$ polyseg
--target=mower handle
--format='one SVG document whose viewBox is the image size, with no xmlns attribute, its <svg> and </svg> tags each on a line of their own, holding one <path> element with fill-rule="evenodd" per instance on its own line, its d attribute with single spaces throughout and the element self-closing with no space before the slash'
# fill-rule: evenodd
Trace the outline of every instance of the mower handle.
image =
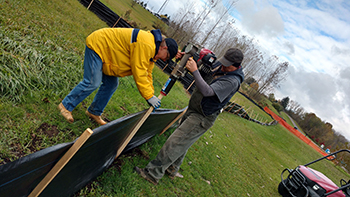
<svg viewBox="0 0 350 197">
<path fill-rule="evenodd" d="M 338 154 L 338 153 L 346 151 L 346 152 L 350 153 L 350 150 L 344 149 L 337 151 L 328 155 L 313 161 L 304 165 L 305 166 L 307 166 L 317 162 L 321 160 L 326 159 L 331 161 L 335 159 L 336 158 L 336 154 Z M 332 159 L 328 159 L 329 156 L 334 156 L 334 158 Z"/>
</svg>

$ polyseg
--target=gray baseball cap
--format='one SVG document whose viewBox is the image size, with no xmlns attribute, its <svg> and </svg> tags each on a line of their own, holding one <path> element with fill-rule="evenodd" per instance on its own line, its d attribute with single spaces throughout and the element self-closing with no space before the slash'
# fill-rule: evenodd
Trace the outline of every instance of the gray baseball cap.
<svg viewBox="0 0 350 197">
<path fill-rule="evenodd" d="M 218 60 L 223 66 L 228 67 L 232 65 L 236 67 L 238 67 L 240 66 L 242 61 L 243 61 L 244 56 L 240 49 L 235 48 L 231 48 L 227 50 L 224 56 L 220 57 Z"/>
</svg>

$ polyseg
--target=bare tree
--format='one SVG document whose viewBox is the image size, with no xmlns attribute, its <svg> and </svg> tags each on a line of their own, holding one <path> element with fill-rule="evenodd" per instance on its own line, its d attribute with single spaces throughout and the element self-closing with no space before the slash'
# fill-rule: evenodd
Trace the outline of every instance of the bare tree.
<svg viewBox="0 0 350 197">
<path fill-rule="evenodd" d="M 210 0 L 205 4 L 208 5 L 204 7 L 202 12 L 199 14 L 194 22 L 194 28 L 195 26 L 194 33 L 192 35 L 191 40 L 194 41 L 194 39 L 198 34 L 201 30 L 201 28 L 204 22 L 207 18 L 208 16 L 211 12 L 217 5 L 219 1 L 220 0 Z M 203 18 L 202 16 L 203 14 Z"/>
<path fill-rule="evenodd" d="M 235 0 L 232 0 L 227 9 L 225 9 L 225 10 L 218 20 L 214 25 L 209 31 L 210 32 L 206 33 L 206 35 L 204 39 L 202 40 L 201 45 L 204 46 L 204 45 L 208 39 L 211 35 L 213 31 L 221 21 L 226 15 L 228 12 L 229 11 L 231 10 L 236 2 Z"/>
<path fill-rule="evenodd" d="M 259 87 L 258 92 L 262 94 L 263 93 L 270 91 L 275 87 L 279 87 L 280 82 L 284 80 L 286 76 L 286 73 L 288 69 L 289 63 L 287 62 L 282 62 L 284 63 L 279 63 L 273 72 L 268 72 L 267 77 L 262 80 L 262 84 Z"/>
<path fill-rule="evenodd" d="M 288 107 L 289 111 L 291 111 L 296 115 L 300 117 L 299 119 L 301 119 L 303 114 L 304 114 L 305 110 L 303 109 L 299 103 L 293 100 L 290 100 Z M 292 117 L 295 119 L 298 119 L 296 118 Z"/>
<path fill-rule="evenodd" d="M 191 1 L 191 2 L 185 5 L 184 6 L 183 8 L 179 9 L 180 11 L 175 16 L 175 18 L 170 25 L 169 32 L 168 30 L 168 35 L 176 40 L 178 40 L 175 38 L 181 37 L 181 36 L 185 31 L 184 32 L 184 27 L 189 23 L 191 18 L 193 18 L 193 12 L 195 4 L 195 2 Z"/>
<path fill-rule="evenodd" d="M 218 39 L 210 43 L 213 43 L 213 46 L 211 47 L 213 51 L 218 51 L 216 52 L 222 53 L 222 51 L 226 51 L 228 49 L 224 46 L 228 43 L 230 43 L 230 47 L 228 47 L 229 49 L 237 45 L 233 42 L 236 40 L 237 40 L 237 33 L 238 33 L 234 27 L 233 26 L 234 21 L 228 21 L 227 25 L 224 25 L 224 27 L 219 29 L 222 29 L 222 31 L 220 35 L 219 34 Z M 232 42 L 227 42 L 230 41 Z"/>
<path fill-rule="evenodd" d="M 260 70 L 261 65 L 263 64 L 264 58 L 265 57 L 268 55 L 261 51 L 257 48 L 257 44 L 255 44 L 253 39 L 248 42 L 247 41 L 245 45 L 246 47 L 244 53 L 245 57 L 243 61 L 244 68 L 243 66 L 244 72 L 246 77 L 251 77 L 258 78 L 258 73 Z"/>
</svg>

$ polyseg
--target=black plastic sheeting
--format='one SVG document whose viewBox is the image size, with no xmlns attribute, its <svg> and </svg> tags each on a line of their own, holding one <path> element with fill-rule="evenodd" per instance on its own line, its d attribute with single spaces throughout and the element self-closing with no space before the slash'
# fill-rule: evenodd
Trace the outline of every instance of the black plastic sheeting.
<svg viewBox="0 0 350 197">
<path fill-rule="evenodd" d="M 249 100 L 255 105 L 258 107 L 273 119 L 273 118 L 270 114 L 265 111 L 263 107 L 262 107 L 258 104 L 252 99 L 245 94 L 239 91 L 238 91 L 241 95 L 245 97 Z"/>
<path fill-rule="evenodd" d="M 80 3 L 86 7 L 87 7 L 90 5 L 89 10 L 96 14 L 102 21 L 106 22 L 108 26 L 113 27 L 124 27 L 131 28 L 133 27 L 129 24 L 122 18 L 106 6 L 98 0 L 83 0 L 79 0 Z M 91 3 L 91 1 L 92 1 L 94 2 Z"/>
<path fill-rule="evenodd" d="M 232 102 L 228 102 L 224 108 L 224 111 L 226 111 L 237 115 L 250 121 L 263 125 L 267 126 L 272 125 L 274 125 L 278 123 L 275 121 L 271 121 L 273 122 L 267 123 L 261 122 L 250 117 L 243 107 L 240 105 Z"/>
<path fill-rule="evenodd" d="M 250 117 L 243 107 L 237 104 L 232 102 L 228 102 L 224 109 L 229 112 L 233 113 L 240 116 L 241 117 L 246 119 L 248 120 L 252 119 Z"/>
<path fill-rule="evenodd" d="M 43 191 L 39 196 L 55 196 L 59 197 L 66 196 L 71 196 L 104 171 L 114 161 L 117 151 L 132 128 L 141 117 L 145 111 L 126 116 L 113 121 L 103 126 L 94 129 L 92 135 L 66 165 Z M 13 162 L 0 166 L 0 196 L 8 197 L 11 196 L 28 196 L 31 192 L 73 144 L 73 142 L 56 145 L 39 151 L 19 159 Z M 147 119 L 126 147 L 123 152 L 124 153 L 142 144 L 160 132 L 185 109 L 179 110 L 175 110 L 159 109 L 152 113 Z"/>
</svg>

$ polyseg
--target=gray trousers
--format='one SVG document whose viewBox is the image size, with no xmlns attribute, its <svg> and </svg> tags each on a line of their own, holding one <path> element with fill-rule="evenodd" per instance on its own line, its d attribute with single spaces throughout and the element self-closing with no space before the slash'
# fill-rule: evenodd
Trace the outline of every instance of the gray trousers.
<svg viewBox="0 0 350 197">
<path fill-rule="evenodd" d="M 187 109 L 187 111 L 182 118 L 180 125 L 167 140 L 163 146 L 155 159 L 149 162 L 145 169 L 149 175 L 158 180 L 164 176 L 165 172 L 168 168 L 174 176 L 178 171 L 188 150 L 215 122 L 216 118 L 219 113 L 214 114 L 209 116 L 204 116 L 191 109 Z"/>
</svg>

